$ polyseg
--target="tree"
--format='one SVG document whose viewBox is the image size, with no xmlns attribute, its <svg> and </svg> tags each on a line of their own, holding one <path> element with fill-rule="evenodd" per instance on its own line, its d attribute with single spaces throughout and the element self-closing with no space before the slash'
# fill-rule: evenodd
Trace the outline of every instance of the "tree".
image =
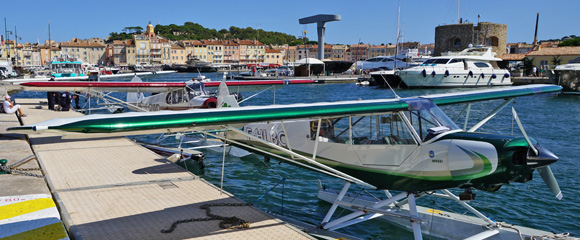
<svg viewBox="0 0 580 240">
<path fill-rule="evenodd" d="M 524 74 L 526 75 L 530 75 L 534 66 L 533 67 L 533 62 L 534 58 L 533 57 L 531 58 L 525 57 L 523 60 L 523 66 Z"/>
<path fill-rule="evenodd" d="M 562 60 L 561 56 L 556 55 L 558 56 L 553 56 L 552 62 L 554 66 L 555 65 L 556 66 L 561 64 L 561 60 Z"/>
</svg>

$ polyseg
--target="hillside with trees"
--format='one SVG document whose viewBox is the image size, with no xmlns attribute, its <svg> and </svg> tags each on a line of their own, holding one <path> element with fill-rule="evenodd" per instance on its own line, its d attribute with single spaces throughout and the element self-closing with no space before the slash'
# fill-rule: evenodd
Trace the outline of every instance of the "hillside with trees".
<svg viewBox="0 0 580 240">
<path fill-rule="evenodd" d="M 155 33 L 170 40 L 193 40 L 216 39 L 224 40 L 233 39 L 253 40 L 256 39 L 265 44 L 286 44 L 290 43 L 297 44 L 302 43 L 301 39 L 297 39 L 295 36 L 278 32 L 267 31 L 259 29 L 254 29 L 250 27 L 244 28 L 240 28 L 232 26 L 228 29 L 223 29 L 219 30 L 206 28 L 199 24 L 191 22 L 186 22 L 182 25 L 171 24 L 167 25 L 156 24 L 155 29 Z M 143 32 L 143 28 L 139 27 L 125 27 L 120 33 L 114 32 L 110 33 L 108 41 L 130 39 L 132 34 L 139 34 Z"/>
</svg>

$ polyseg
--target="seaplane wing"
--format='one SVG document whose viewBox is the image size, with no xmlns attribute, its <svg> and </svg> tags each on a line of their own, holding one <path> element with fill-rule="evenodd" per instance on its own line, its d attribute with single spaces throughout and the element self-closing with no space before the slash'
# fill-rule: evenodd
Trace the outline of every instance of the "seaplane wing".
<svg viewBox="0 0 580 240">
<path fill-rule="evenodd" d="M 311 84 L 317 82 L 314 80 L 256 80 L 252 81 L 227 81 L 225 82 L 228 87 L 230 92 L 249 92 L 266 90 L 273 89 L 281 89 L 284 85 L 293 84 Z M 209 90 L 216 90 L 219 86 L 220 82 L 204 82 L 205 87 Z"/>
<path fill-rule="evenodd" d="M 405 110 L 409 108 L 409 102 L 418 99 L 429 99 L 435 103 L 443 105 L 448 104 L 508 98 L 544 93 L 556 92 L 561 91 L 561 86 L 536 84 L 515 87 L 481 90 L 406 98 L 350 101 L 312 103 L 308 104 L 298 104 L 263 106 L 253 106 L 233 108 L 213 109 L 195 109 L 177 112 L 173 111 L 146 112 L 140 113 L 127 113 L 112 115 L 92 115 L 80 117 L 45 121 L 31 125 L 10 128 L 7 130 L 24 133 L 39 133 L 45 130 L 51 130 L 63 132 L 89 134 L 103 133 L 107 134 L 127 132 L 124 135 L 134 135 L 141 131 L 151 132 L 156 130 L 160 132 L 174 131 L 172 129 L 191 129 L 233 124 L 240 124 L 267 121 L 328 117 L 334 117 Z"/>
<path fill-rule="evenodd" d="M 75 82 L 53 81 L 42 81 L 40 82 L 25 82 L 18 84 L 6 86 L 14 90 L 37 91 L 55 91 L 104 92 L 139 92 L 160 93 L 185 88 L 188 82 L 91 82 L 83 81 Z M 254 91 L 262 90 L 274 87 L 278 88 L 288 84 L 305 84 L 316 83 L 312 80 L 262 80 L 260 81 L 226 81 L 226 85 L 229 87 L 231 92 Z M 221 82 L 203 82 L 207 89 L 217 89 Z"/>
<path fill-rule="evenodd" d="M 179 89 L 186 87 L 186 82 L 89 82 L 85 81 L 79 82 L 71 82 L 53 81 L 51 82 L 29 82 L 21 83 L 18 85 L 14 85 L 13 88 L 28 91 L 50 91 L 93 92 L 142 92 L 159 93 Z"/>
</svg>

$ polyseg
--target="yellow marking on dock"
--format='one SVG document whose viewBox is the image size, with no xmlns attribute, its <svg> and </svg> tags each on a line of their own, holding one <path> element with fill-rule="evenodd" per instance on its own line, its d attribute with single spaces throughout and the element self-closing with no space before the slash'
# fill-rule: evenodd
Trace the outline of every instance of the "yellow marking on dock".
<svg viewBox="0 0 580 240">
<path fill-rule="evenodd" d="M 426 211 L 426 212 L 435 213 L 435 214 L 439 214 L 443 213 L 443 211 L 434 209 L 429 209 L 427 210 Z"/>
<path fill-rule="evenodd" d="M 35 199 L 2 206 L 0 206 L 0 220 L 6 219 L 25 214 L 33 212 L 52 207 L 56 206 L 51 198 L 38 198 L 40 199 Z"/>
<path fill-rule="evenodd" d="M 64 229 L 61 221 L 56 223 L 50 224 L 45 226 L 28 231 L 9 236 L 8 237 L 0 238 L 0 240 L 12 240 L 35 239 L 60 239 L 69 238 Z"/>
</svg>

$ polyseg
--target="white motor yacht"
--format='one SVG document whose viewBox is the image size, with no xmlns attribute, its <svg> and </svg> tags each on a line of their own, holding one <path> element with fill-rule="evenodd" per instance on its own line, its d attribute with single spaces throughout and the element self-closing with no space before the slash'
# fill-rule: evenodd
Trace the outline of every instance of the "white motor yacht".
<svg viewBox="0 0 580 240">
<path fill-rule="evenodd" d="M 511 77 L 508 70 L 499 68 L 497 64 L 501 59 L 495 57 L 495 53 L 491 52 L 491 47 L 472 47 L 459 52 L 449 52 L 437 57 L 433 57 L 425 61 L 418 66 L 399 71 L 399 77 L 402 82 L 397 85 L 403 85 L 410 88 L 425 87 L 475 87 L 498 86 L 512 85 Z"/>
<path fill-rule="evenodd" d="M 554 70 L 555 75 L 556 79 L 555 78 L 557 84 L 563 87 L 563 91 L 568 92 L 580 92 L 580 56 L 574 59 L 569 61 L 568 64 L 560 65 L 556 66 Z"/>
</svg>

